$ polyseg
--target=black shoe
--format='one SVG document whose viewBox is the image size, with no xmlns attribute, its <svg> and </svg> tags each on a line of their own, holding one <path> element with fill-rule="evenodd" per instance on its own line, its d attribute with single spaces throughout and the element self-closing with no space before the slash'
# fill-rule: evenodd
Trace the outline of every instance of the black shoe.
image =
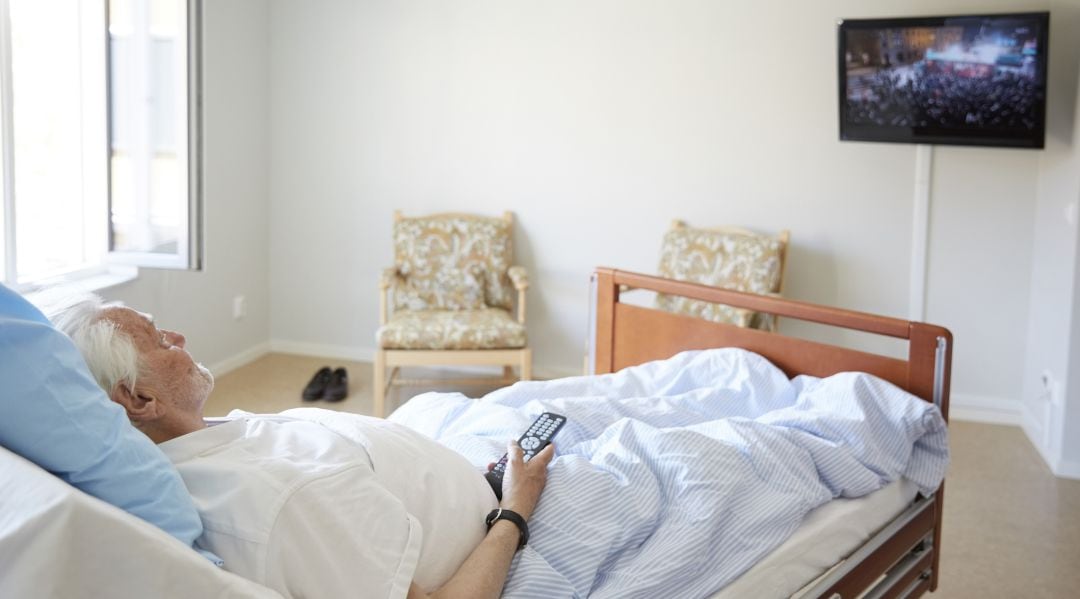
<svg viewBox="0 0 1080 599">
<path fill-rule="evenodd" d="M 348 396 L 348 376 L 345 368 L 338 368 L 331 374 L 331 379 L 325 390 L 324 399 L 330 402 L 337 402 Z"/>
<path fill-rule="evenodd" d="M 314 401 L 323 398 L 328 386 L 333 378 L 333 371 L 328 367 L 323 367 L 317 372 L 303 390 L 301 398 L 305 401 Z"/>
</svg>

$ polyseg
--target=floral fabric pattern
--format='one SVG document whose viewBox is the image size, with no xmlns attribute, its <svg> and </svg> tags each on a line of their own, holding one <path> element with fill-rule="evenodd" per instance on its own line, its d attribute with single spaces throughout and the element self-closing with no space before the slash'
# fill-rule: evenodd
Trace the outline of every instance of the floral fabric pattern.
<svg viewBox="0 0 1080 599">
<path fill-rule="evenodd" d="M 508 311 L 495 308 L 476 310 L 428 310 L 395 312 L 386 324 L 377 331 L 376 338 L 381 349 L 447 350 L 502 349 L 513 349 L 526 347 L 526 333 L 525 326 L 513 319 Z"/>
<path fill-rule="evenodd" d="M 486 307 L 510 309 L 512 302 L 512 291 L 507 274 L 511 258 L 511 223 L 504 219 L 453 214 L 398 219 L 393 230 L 395 263 L 402 280 L 394 289 L 394 310 L 476 310 Z"/>
<path fill-rule="evenodd" d="M 662 245 L 659 275 L 669 278 L 751 293 L 770 294 L 779 289 L 784 245 L 780 239 L 744 233 L 679 227 L 666 232 Z M 662 310 L 688 315 L 715 322 L 727 323 L 742 327 L 754 326 L 763 327 L 772 322 L 749 310 L 658 293 L 655 305 Z"/>
</svg>

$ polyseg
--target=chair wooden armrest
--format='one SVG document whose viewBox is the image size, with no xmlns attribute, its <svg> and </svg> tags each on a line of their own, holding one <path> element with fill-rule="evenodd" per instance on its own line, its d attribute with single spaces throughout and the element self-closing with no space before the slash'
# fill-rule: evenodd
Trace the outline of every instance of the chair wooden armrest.
<svg viewBox="0 0 1080 599">
<path fill-rule="evenodd" d="M 527 270 L 522 266 L 513 266 L 508 269 L 508 275 L 515 288 L 519 291 L 522 291 L 527 289 L 529 285 Z"/>
<path fill-rule="evenodd" d="M 508 275 L 511 281 L 518 293 L 517 310 L 517 318 L 518 322 L 524 324 L 526 311 L 526 291 L 529 285 L 527 270 L 522 266 L 513 266 L 508 269 Z"/>
<path fill-rule="evenodd" d="M 388 299 L 388 291 L 400 282 L 401 276 L 396 267 L 384 268 L 380 275 L 379 285 L 380 295 L 379 304 L 380 326 L 386 324 L 388 317 L 387 309 Z"/>
<path fill-rule="evenodd" d="M 379 286 L 381 290 L 385 290 L 396 285 L 401 277 L 397 267 L 390 267 L 388 268 L 384 268 L 380 274 Z"/>
</svg>

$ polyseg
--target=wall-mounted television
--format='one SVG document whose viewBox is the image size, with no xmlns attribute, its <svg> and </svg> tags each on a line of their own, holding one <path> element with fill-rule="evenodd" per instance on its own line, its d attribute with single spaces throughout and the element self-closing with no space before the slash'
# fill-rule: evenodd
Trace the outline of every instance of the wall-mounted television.
<svg viewBox="0 0 1080 599">
<path fill-rule="evenodd" d="M 1044 147 L 1049 12 L 998 14 L 905 18 L 841 20 L 838 25 L 840 140 L 1040 148 Z"/>
</svg>

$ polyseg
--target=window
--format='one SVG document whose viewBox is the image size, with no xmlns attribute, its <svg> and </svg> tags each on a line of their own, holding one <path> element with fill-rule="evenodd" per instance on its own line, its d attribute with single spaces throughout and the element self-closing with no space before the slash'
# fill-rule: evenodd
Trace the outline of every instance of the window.
<svg viewBox="0 0 1080 599">
<path fill-rule="evenodd" d="M 201 263 L 200 216 L 201 199 L 199 117 L 198 0 L 0 0 L 0 151 L 3 179 L 3 210 L 0 216 L 0 281 L 17 286 L 102 273 L 116 263 L 156 267 L 198 269 Z"/>
</svg>

